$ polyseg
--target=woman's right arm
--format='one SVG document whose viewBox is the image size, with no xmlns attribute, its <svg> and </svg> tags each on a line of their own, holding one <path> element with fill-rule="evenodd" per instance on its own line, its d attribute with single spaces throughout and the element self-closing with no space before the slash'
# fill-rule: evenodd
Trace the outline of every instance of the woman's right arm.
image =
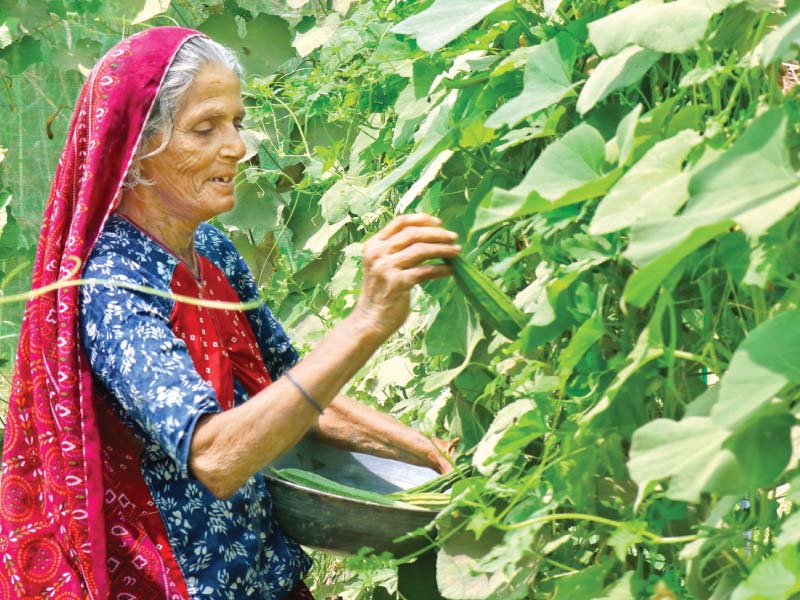
<svg viewBox="0 0 800 600">
<path fill-rule="evenodd" d="M 291 370 L 292 377 L 324 408 L 333 400 L 347 381 L 361 368 L 375 351 L 405 320 L 409 311 L 410 289 L 418 283 L 446 276 L 452 271 L 446 265 L 426 263 L 431 259 L 455 257 L 461 249 L 454 244 L 456 235 L 442 228 L 439 219 L 417 213 L 396 218 L 364 245 L 364 276 L 362 293 L 354 310 Z M 246 402 L 230 411 L 202 416 L 194 431 L 189 450 L 189 465 L 193 474 L 216 496 L 222 498 L 230 496 L 252 476 L 301 439 L 320 416 L 296 386 L 284 376 Z"/>
</svg>

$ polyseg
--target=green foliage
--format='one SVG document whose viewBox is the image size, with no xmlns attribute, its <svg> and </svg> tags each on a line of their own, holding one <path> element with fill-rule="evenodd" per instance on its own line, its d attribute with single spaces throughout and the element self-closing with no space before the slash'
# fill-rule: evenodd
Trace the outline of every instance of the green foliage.
<svg viewBox="0 0 800 600">
<path fill-rule="evenodd" d="M 797 56 L 799 4 L 774 0 L 579 0 L 291 2 L 200 3 L 175 0 L 134 28 L 171 21 L 202 28 L 237 49 L 250 68 L 246 94 L 248 155 L 237 181 L 241 204 L 219 220 L 253 267 L 265 296 L 302 347 L 310 346 L 352 308 L 361 283 L 360 244 L 399 212 L 426 211 L 460 234 L 466 256 L 522 314 L 520 335 L 505 336 L 465 299 L 452 281 L 429 283 L 415 293 L 413 315 L 350 385 L 349 394 L 383 408 L 430 434 L 460 439 L 452 502 L 438 517 L 438 586 L 444 598 L 789 598 L 798 592 L 799 522 L 791 507 L 800 501 L 797 450 L 800 383 L 792 349 L 798 336 L 800 108 L 797 89 L 782 94 L 779 62 Z M 22 111 L 21 84 L 74 97 L 81 70 L 130 28 L 145 3 L 120 16 L 98 3 L 61 0 L 43 11 L 39 3 L 0 3 L 0 62 L 13 83 L 7 94 Z M 337 584 L 318 573 L 317 590 L 363 598 L 395 591 L 386 574 L 397 562 L 365 553 L 350 560 Z M 4 174 L 14 196 L 0 243 L 33 242 L 36 207 L 19 202 L 19 188 L 32 179 Z M 11 149 L 5 165 L 23 166 L 9 128 L 0 140 Z M 53 56 L 70 76 L 45 77 Z M 53 120 L 61 137 L 67 110 Z M 43 184 L 26 198 L 47 196 Z M 56 139 L 42 155 L 56 156 Z"/>
</svg>

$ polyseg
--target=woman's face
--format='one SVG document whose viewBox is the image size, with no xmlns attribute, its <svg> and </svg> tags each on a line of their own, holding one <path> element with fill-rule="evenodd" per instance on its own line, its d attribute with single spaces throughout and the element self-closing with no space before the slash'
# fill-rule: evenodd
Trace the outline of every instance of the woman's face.
<svg viewBox="0 0 800 600">
<path fill-rule="evenodd" d="M 238 76 L 223 66 L 210 63 L 200 68 L 175 115 L 172 135 L 166 148 L 158 154 L 142 161 L 141 169 L 144 176 L 154 182 L 154 190 L 163 203 L 163 207 L 170 215 L 189 222 L 200 222 L 232 209 L 235 203 L 233 179 L 236 173 L 236 166 L 246 151 L 239 132 L 244 113 Z M 157 148 L 162 140 L 156 135 L 147 151 Z"/>
</svg>

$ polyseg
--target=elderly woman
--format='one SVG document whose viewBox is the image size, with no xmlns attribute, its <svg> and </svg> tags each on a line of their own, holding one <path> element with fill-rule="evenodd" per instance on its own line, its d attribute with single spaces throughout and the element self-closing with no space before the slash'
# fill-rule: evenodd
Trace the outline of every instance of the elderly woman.
<svg viewBox="0 0 800 600">
<path fill-rule="evenodd" d="M 355 309 L 315 348 L 300 360 L 280 325 L 263 304 L 244 312 L 208 301 L 249 302 L 260 298 L 252 276 L 231 243 L 205 221 L 234 207 L 234 176 L 245 149 L 239 134 L 243 117 L 239 68 L 230 52 L 197 32 L 173 27 L 153 29 L 122 41 L 98 63 L 80 95 L 46 210 L 32 284 L 40 293 L 26 308 L 8 418 L 0 499 L 0 597 L 110 598 L 311 598 L 301 580 L 311 564 L 308 556 L 275 525 L 261 469 L 309 432 L 334 444 L 447 471 L 439 440 L 430 440 L 388 417 L 336 394 L 406 317 L 409 309 L 409 289 L 420 282 L 449 275 L 448 268 L 427 261 L 458 255 L 455 236 L 429 215 L 396 218 L 364 246 L 364 287 Z M 81 287 L 63 286 L 81 270 L 91 282 Z"/>
</svg>

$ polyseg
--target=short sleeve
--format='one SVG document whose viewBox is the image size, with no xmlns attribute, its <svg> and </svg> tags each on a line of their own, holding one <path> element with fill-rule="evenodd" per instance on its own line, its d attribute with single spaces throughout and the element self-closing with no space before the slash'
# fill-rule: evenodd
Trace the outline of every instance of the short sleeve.
<svg viewBox="0 0 800 600">
<path fill-rule="evenodd" d="M 245 311 L 258 342 L 266 367 L 274 381 L 298 362 L 299 355 L 285 331 L 266 304 L 262 302 L 256 309 Z M 212 256 L 207 256 L 224 271 L 232 286 L 243 302 L 262 299 L 259 293 L 253 276 L 249 268 L 230 240 L 214 227 L 204 223 L 200 232 L 203 238 L 203 245 Z"/>
<path fill-rule="evenodd" d="M 183 475 L 189 476 L 188 462 L 191 439 L 198 420 L 202 415 L 221 411 L 214 390 L 196 371 L 185 344 L 173 334 L 170 324 L 171 301 L 148 294 L 110 285 L 87 285 L 82 288 L 80 314 L 81 338 L 93 373 L 115 399 L 120 416 L 149 444 L 155 444 L 178 465 Z M 142 276 L 122 263 L 109 267 L 107 256 L 105 261 L 90 261 L 83 274 L 87 278 L 96 277 L 143 285 Z"/>
</svg>

